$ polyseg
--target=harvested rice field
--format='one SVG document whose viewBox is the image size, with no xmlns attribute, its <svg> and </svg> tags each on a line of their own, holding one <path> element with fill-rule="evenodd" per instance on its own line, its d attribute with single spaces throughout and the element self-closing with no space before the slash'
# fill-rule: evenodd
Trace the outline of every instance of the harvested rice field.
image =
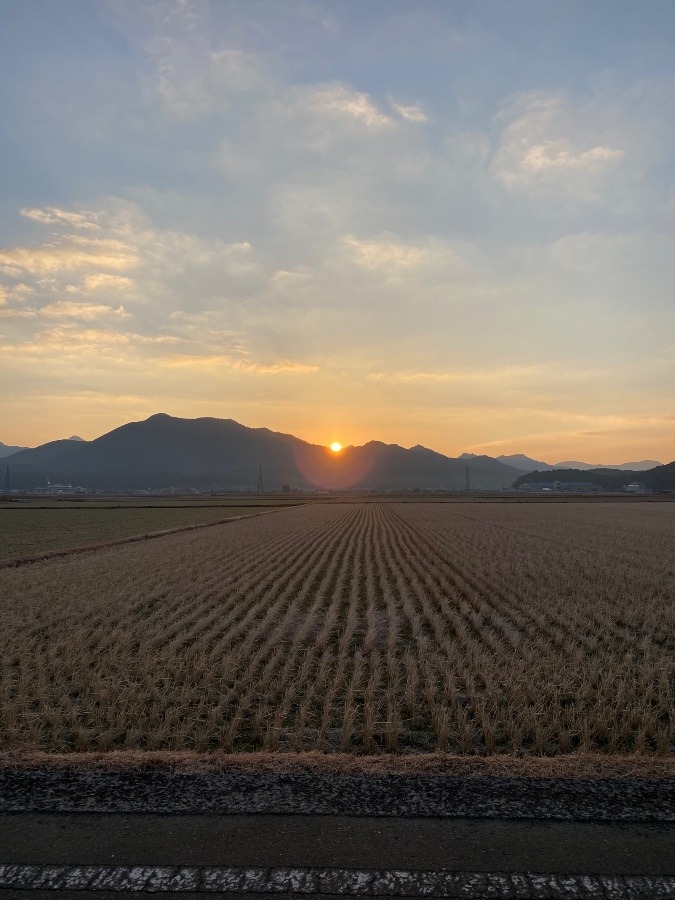
<svg viewBox="0 0 675 900">
<path fill-rule="evenodd" d="M 207 751 L 339 750 L 356 753 L 425 752 L 551 756 L 573 753 L 663 755 L 675 750 L 675 504 L 629 503 L 352 503 L 309 505 L 140 543 L 111 547 L 0 571 L 0 732 L 3 750 L 85 751 L 136 750 Z"/>
<path fill-rule="evenodd" d="M 0 507 L 0 563 L 14 558 L 39 554 L 71 547 L 119 539 L 150 532 L 184 527 L 252 514 L 263 510 L 257 507 L 217 506 L 143 506 L 125 504 L 110 508 L 93 505 L 73 506 L 53 504 L 49 507 Z"/>
</svg>

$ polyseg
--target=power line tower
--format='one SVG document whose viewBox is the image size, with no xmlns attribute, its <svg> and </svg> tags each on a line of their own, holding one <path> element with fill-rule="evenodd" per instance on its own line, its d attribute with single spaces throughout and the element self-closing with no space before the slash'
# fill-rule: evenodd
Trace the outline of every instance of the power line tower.
<svg viewBox="0 0 675 900">
<path fill-rule="evenodd" d="M 469 471 L 469 467 L 467 465 L 466 469 L 465 478 L 465 491 L 466 493 L 470 493 L 471 489 L 471 484 Z"/>
<path fill-rule="evenodd" d="M 2 498 L 4 500 L 10 500 L 10 483 L 9 466 L 6 466 L 6 469 L 4 481 L 4 488 Z"/>
<path fill-rule="evenodd" d="M 262 463 L 259 466 L 258 478 L 257 491 L 260 494 L 264 493 L 263 488 Z"/>
</svg>

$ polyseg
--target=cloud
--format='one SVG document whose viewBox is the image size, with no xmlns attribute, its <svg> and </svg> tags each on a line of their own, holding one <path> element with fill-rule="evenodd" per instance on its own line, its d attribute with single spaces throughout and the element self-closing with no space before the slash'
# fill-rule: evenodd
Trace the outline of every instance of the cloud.
<svg viewBox="0 0 675 900">
<path fill-rule="evenodd" d="M 543 367 L 538 365 L 522 366 L 511 366 L 478 370 L 448 371 L 376 372 L 370 373 L 368 377 L 376 381 L 397 384 L 436 384 L 440 385 L 465 384 L 474 383 L 479 384 L 492 383 L 503 384 L 505 380 L 521 381 L 531 379 L 541 374 Z"/>
<path fill-rule="evenodd" d="M 138 263 L 138 256 L 136 250 L 121 240 L 92 238 L 71 234 L 65 238 L 36 247 L 15 247 L 0 251 L 0 271 L 11 276 L 18 276 L 21 272 L 36 275 L 91 268 L 103 268 L 127 270 L 135 267 Z"/>
<path fill-rule="evenodd" d="M 106 273 L 94 273 L 92 274 L 87 274 L 84 279 L 84 289 L 88 291 L 109 288 L 113 288 L 117 290 L 122 290 L 133 287 L 134 282 L 129 277 Z"/>
<path fill-rule="evenodd" d="M 55 220 L 49 215 L 32 217 L 38 224 L 57 224 L 60 233 L 50 241 L 0 250 L 0 271 L 10 278 L 26 277 L 21 289 L 34 294 L 98 292 L 114 296 L 122 292 L 146 304 L 162 285 L 167 289 L 169 278 L 178 286 L 181 278 L 189 279 L 198 273 L 212 272 L 214 282 L 219 279 L 222 288 L 231 287 L 235 281 L 244 282 L 255 276 L 258 270 L 251 245 L 248 241 L 225 242 L 217 239 L 207 240 L 186 232 L 154 228 L 136 204 L 111 198 L 97 210 L 87 214 L 98 221 L 101 236 L 95 238 L 78 234 L 67 216 Z M 18 292 L 21 286 L 16 285 L 13 291 Z"/>
<path fill-rule="evenodd" d="M 391 285 L 396 283 L 423 286 L 430 300 L 439 286 L 448 286 L 463 280 L 479 277 L 476 271 L 480 256 L 469 242 L 443 240 L 433 237 L 405 241 L 390 232 L 368 238 L 359 238 L 349 234 L 342 240 L 349 259 L 354 261 L 359 269 L 384 279 Z"/>
<path fill-rule="evenodd" d="M 602 367 L 583 365 L 571 366 L 566 362 L 554 360 L 527 364 L 492 365 L 481 368 L 470 368 L 447 370 L 382 371 L 369 373 L 368 377 L 376 382 L 407 385 L 451 386 L 456 385 L 463 386 L 487 387 L 491 390 L 517 388 L 526 389 L 533 395 L 549 389 L 552 384 L 565 386 L 566 390 L 573 390 L 575 385 L 585 390 L 591 381 L 605 378 L 607 373 Z"/>
<path fill-rule="evenodd" d="M 574 151 L 568 141 L 559 140 L 531 146 L 522 158 L 522 167 L 524 171 L 541 172 L 548 170 L 581 169 L 587 170 L 600 167 L 607 163 L 622 160 L 625 151 L 607 147 L 599 146 L 583 151 Z"/>
<path fill-rule="evenodd" d="M 294 112 L 301 114 L 305 112 L 311 116 L 332 118 L 361 125 L 368 129 L 375 130 L 391 128 L 394 124 L 393 118 L 380 111 L 375 103 L 367 93 L 355 90 L 340 82 L 333 82 L 323 85 L 316 85 L 300 88 L 295 91 L 296 102 Z"/>
<path fill-rule="evenodd" d="M 383 171 L 395 171 L 397 148 L 386 143 L 401 127 L 401 121 L 383 112 L 370 94 L 341 81 L 298 85 L 279 85 L 257 104 L 251 107 L 223 141 L 213 161 L 218 169 L 231 178 L 256 179 L 263 190 L 269 184 L 274 191 L 281 191 L 287 183 L 294 189 L 337 186 L 345 187 L 346 175 L 351 169 L 370 169 L 384 151 L 390 159 Z"/>
<path fill-rule="evenodd" d="M 491 170 L 496 180 L 508 190 L 543 193 L 583 202 L 599 200 L 607 181 L 624 159 L 626 150 L 614 144 L 617 128 L 603 122 L 603 116 L 594 116 L 592 108 L 574 108 L 563 95 L 535 92 L 519 96 L 497 116 L 497 123 L 503 126 L 498 145 L 491 164 Z"/>
<path fill-rule="evenodd" d="M 66 301 L 59 301 L 42 307 L 40 314 L 49 318 L 70 318 L 88 321 L 102 317 L 111 316 L 128 319 L 129 315 L 120 304 L 116 309 L 102 304 L 81 303 Z"/>
<path fill-rule="evenodd" d="M 148 44 L 147 49 L 156 62 L 156 74 L 155 89 L 160 99 L 164 112 L 172 118 L 180 120 L 192 120 L 225 108 L 230 105 L 234 94 L 250 92 L 264 86 L 265 80 L 254 57 L 236 49 L 211 50 L 206 40 L 197 40 L 188 48 L 184 43 L 169 39 L 159 39 Z"/>
<path fill-rule="evenodd" d="M 45 207 L 43 208 L 24 208 L 20 210 L 20 214 L 24 217 L 43 224 L 65 224 L 78 229 L 91 230 L 100 231 L 100 226 L 96 220 L 96 214 L 91 212 L 78 212 L 60 209 L 55 207 Z"/>
<path fill-rule="evenodd" d="M 397 269 L 416 268 L 443 259 L 445 255 L 441 248 L 432 244 L 408 243 L 397 240 L 394 236 L 377 239 L 359 239 L 350 235 L 344 239 L 345 246 L 352 251 L 358 264 L 369 269 L 377 269 L 381 267 L 389 267 Z"/>
<path fill-rule="evenodd" d="M 280 269 L 273 274 L 271 278 L 271 284 L 277 290 L 283 292 L 291 292 L 304 289 L 311 283 L 314 276 L 313 272 L 308 266 L 302 265 L 291 270 Z"/>
<path fill-rule="evenodd" d="M 15 361 L 26 362 L 33 358 L 59 358 L 61 354 L 79 357 L 101 354 L 112 355 L 120 361 L 132 361 L 139 348 L 175 346 L 181 343 L 179 338 L 167 335 L 149 336 L 127 331 L 118 331 L 112 328 L 83 327 L 75 322 L 57 325 L 39 332 L 26 341 L 14 343 L 6 343 L 0 347 L 8 359 L 13 357 Z"/>
<path fill-rule="evenodd" d="M 35 293 L 35 288 L 24 283 L 19 282 L 8 285 L 4 285 L 0 284 L 0 307 L 7 307 L 10 305 L 23 304 L 27 298 Z M 11 310 L 7 309 L 4 314 L 11 315 Z"/>
<path fill-rule="evenodd" d="M 37 312 L 33 309 L 20 309 L 4 307 L 0 306 L 0 317 L 8 319 L 33 319 L 37 317 Z"/>
<path fill-rule="evenodd" d="M 231 372 L 242 376 L 289 371 L 303 372 L 305 363 L 290 363 L 287 350 L 263 345 L 253 350 L 256 329 L 264 332 L 267 325 L 248 310 L 251 299 L 268 285 L 273 271 L 265 272 L 249 240 L 226 241 L 153 226 L 136 205 L 110 197 L 93 212 L 101 230 L 96 238 L 82 236 L 66 216 L 31 216 L 37 227 L 54 226 L 58 235 L 47 242 L 12 248 L 0 253 L 8 284 L 3 289 L 2 321 L 12 324 L 11 344 L 28 357 L 61 352 L 89 360 L 99 347 L 109 361 L 112 352 L 117 360 L 136 364 L 146 352 L 156 358 L 159 347 L 167 357 L 183 355 L 214 357 L 226 347 L 232 355 Z M 54 329 L 40 330 L 45 319 L 60 323 Z M 249 340 L 240 338 L 244 321 L 248 321 Z M 124 326 L 131 317 L 136 325 L 133 333 Z M 95 328 L 87 324 L 105 321 L 107 327 Z M 27 295 L 31 300 L 30 309 L 21 305 Z M 122 293 L 125 305 L 118 302 Z"/>
<path fill-rule="evenodd" d="M 221 355 L 200 355 L 196 356 L 182 355 L 174 355 L 164 361 L 164 365 L 170 368 L 179 368 L 199 371 L 206 369 L 216 371 L 225 369 L 237 373 L 257 375 L 305 375 L 319 372 L 319 366 L 287 360 L 269 364 L 243 359 L 238 359 Z"/>
<path fill-rule="evenodd" d="M 389 104 L 393 111 L 404 120 L 415 123 L 426 123 L 428 120 L 427 116 L 421 106 L 417 105 L 405 105 L 397 103 L 390 95 L 388 99 Z"/>
<path fill-rule="evenodd" d="M 259 91 L 265 87 L 267 80 L 257 57 L 236 47 L 220 45 L 214 38 L 209 22 L 209 8 L 201 3 L 192 3 L 182 0 L 177 3 L 162 3 L 154 8 L 154 27 L 152 35 L 145 41 L 144 50 L 154 69 L 149 88 L 159 99 L 163 112 L 170 118 L 180 121 L 191 121 L 228 108 L 236 95 Z"/>
</svg>

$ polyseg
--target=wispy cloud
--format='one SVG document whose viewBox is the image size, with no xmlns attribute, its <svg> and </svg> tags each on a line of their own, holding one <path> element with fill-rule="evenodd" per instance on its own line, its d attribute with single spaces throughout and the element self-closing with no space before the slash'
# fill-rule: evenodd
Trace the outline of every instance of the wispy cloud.
<svg viewBox="0 0 675 900">
<path fill-rule="evenodd" d="M 421 105 L 406 105 L 398 103 L 389 95 L 388 100 L 389 104 L 393 111 L 404 120 L 415 123 L 426 123 L 428 118 Z"/>
<path fill-rule="evenodd" d="M 42 208 L 22 208 L 19 213 L 24 217 L 43 224 L 64 224 L 78 229 L 100 231 L 100 226 L 96 220 L 96 214 L 90 211 L 84 213 L 52 207 Z"/>
<path fill-rule="evenodd" d="M 491 165 L 494 176 L 503 186 L 511 190 L 533 190 L 551 194 L 560 194 L 582 202 L 599 199 L 604 180 L 624 160 L 625 150 L 609 143 L 599 142 L 606 135 L 612 140 L 613 128 L 594 117 L 589 109 L 576 109 L 560 94 L 533 93 L 520 96 L 499 115 L 498 120 L 503 126 L 500 142 Z"/>
<path fill-rule="evenodd" d="M 256 56 L 234 46 L 223 45 L 215 39 L 209 24 L 209 5 L 181 0 L 181 2 L 161 3 L 154 8 L 155 30 L 145 41 L 144 50 L 154 69 L 148 88 L 157 97 L 165 114 L 175 120 L 188 122 L 228 108 L 235 96 L 264 88 L 267 80 Z"/>
<path fill-rule="evenodd" d="M 245 359 L 240 359 L 219 355 L 174 355 L 164 360 L 163 364 L 170 368 L 177 368 L 196 371 L 210 370 L 214 371 L 225 370 L 235 373 L 269 376 L 280 375 L 302 375 L 313 374 L 319 371 L 320 366 L 287 360 L 268 364 Z"/>
<path fill-rule="evenodd" d="M 134 282 L 131 278 L 109 273 L 100 273 L 86 274 L 84 280 L 84 289 L 88 291 L 102 289 L 113 288 L 117 290 L 124 290 L 132 287 Z"/>
<path fill-rule="evenodd" d="M 85 321 L 90 321 L 98 318 L 111 316 L 121 318 L 128 318 L 129 316 L 121 305 L 115 308 L 100 304 L 84 303 L 78 303 L 70 301 L 58 301 L 42 307 L 40 314 L 47 317 L 56 319 L 69 318 Z"/>
<path fill-rule="evenodd" d="M 81 269 L 106 268 L 117 270 L 130 270 L 138 264 L 138 256 L 135 250 L 125 242 L 113 239 L 89 238 L 77 235 L 71 235 L 61 240 L 47 243 L 37 247 L 15 247 L 0 251 L 0 272 L 16 277 L 22 273 L 34 275 L 48 274 Z"/>
<path fill-rule="evenodd" d="M 381 111 L 367 93 L 355 90 L 342 83 L 335 82 L 302 89 L 295 92 L 297 99 L 297 109 L 308 112 L 309 115 L 341 119 L 346 122 L 352 122 L 373 130 L 387 129 L 394 125 L 393 119 Z"/>
</svg>

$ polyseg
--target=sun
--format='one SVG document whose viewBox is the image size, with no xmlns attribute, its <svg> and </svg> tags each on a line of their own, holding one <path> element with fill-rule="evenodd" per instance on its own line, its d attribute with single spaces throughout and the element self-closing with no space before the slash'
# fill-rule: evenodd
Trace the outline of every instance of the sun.
<svg viewBox="0 0 675 900">
<path fill-rule="evenodd" d="M 330 444 L 330 450 L 335 453 L 339 453 L 342 449 L 342 444 L 336 441 L 335 441 Z"/>
</svg>

